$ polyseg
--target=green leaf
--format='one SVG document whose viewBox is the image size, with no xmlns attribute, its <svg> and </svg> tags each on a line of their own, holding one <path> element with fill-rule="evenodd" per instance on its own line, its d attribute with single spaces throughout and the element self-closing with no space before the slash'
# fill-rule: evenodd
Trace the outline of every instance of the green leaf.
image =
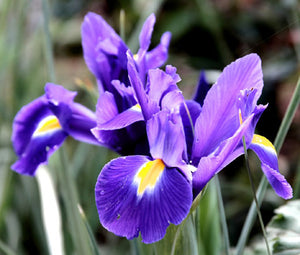
<svg viewBox="0 0 300 255">
<path fill-rule="evenodd" d="M 300 200 L 294 200 L 288 202 L 284 205 L 280 207 L 275 210 L 276 215 L 272 219 L 268 225 L 266 229 L 267 235 L 272 252 L 272 254 L 277 255 L 296 255 L 300 254 Z M 255 242 L 252 246 L 247 249 L 246 255 L 263 254 L 265 247 L 262 240 L 258 240 L 260 241 Z"/>
<path fill-rule="evenodd" d="M 272 244 L 273 254 L 284 255 L 296 254 L 300 254 L 300 216 L 299 218 L 300 212 L 300 200 L 296 200 L 292 201 L 289 201 L 286 205 L 282 206 L 275 210 L 276 215 L 272 219 L 267 228 L 267 233 Z"/>
</svg>

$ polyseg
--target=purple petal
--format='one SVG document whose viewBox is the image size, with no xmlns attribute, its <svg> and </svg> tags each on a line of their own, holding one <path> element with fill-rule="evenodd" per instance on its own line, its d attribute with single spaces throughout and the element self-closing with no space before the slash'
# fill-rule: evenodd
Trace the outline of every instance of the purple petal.
<svg viewBox="0 0 300 255">
<path fill-rule="evenodd" d="M 147 132 L 150 149 L 150 152 L 153 158 L 160 158 L 170 167 L 178 167 L 182 168 L 181 166 L 185 165 L 183 160 L 186 159 L 186 146 L 183 127 L 180 116 L 179 114 L 171 114 L 166 111 L 160 111 L 147 121 Z M 185 173 L 188 179 L 189 174 Z"/>
<path fill-rule="evenodd" d="M 99 15 L 90 12 L 85 16 L 84 21 L 82 25 L 81 31 L 82 37 L 82 44 L 85 62 L 90 70 L 97 78 L 101 80 L 102 74 L 106 71 L 103 71 L 103 65 L 100 65 L 98 61 L 99 61 L 98 56 L 101 52 L 99 54 L 100 47 L 99 43 L 106 40 L 110 40 L 110 44 L 113 44 L 114 47 L 120 49 L 123 53 L 126 62 L 126 57 L 125 53 L 127 49 L 126 45 L 124 43 L 111 26 L 107 24 L 105 20 Z"/>
<path fill-rule="evenodd" d="M 278 195 L 284 198 L 284 199 L 288 199 L 292 198 L 292 188 L 283 176 L 279 173 L 277 154 L 275 149 L 271 142 L 264 137 L 258 135 L 254 135 L 252 142 L 249 148 L 255 152 L 259 158 L 261 162 L 261 167 L 263 171 L 271 185 Z"/>
<path fill-rule="evenodd" d="M 33 176 L 37 168 L 40 164 L 46 163 L 51 154 L 58 149 L 68 134 L 63 130 L 58 119 L 53 115 L 48 106 L 44 96 L 42 96 L 22 108 L 16 116 L 13 124 L 12 141 L 15 150 L 18 156 L 18 160 L 12 167 L 12 169 L 19 173 Z"/>
<path fill-rule="evenodd" d="M 34 176 L 37 169 L 39 165 L 47 163 L 48 159 L 52 154 L 55 151 L 60 147 L 67 135 L 62 129 L 53 133 L 31 139 L 22 155 L 20 155 L 18 160 L 10 167 L 18 173 L 27 175 Z"/>
<path fill-rule="evenodd" d="M 181 116 L 184 129 L 185 136 L 187 147 L 188 159 L 192 158 L 191 157 L 192 149 L 194 138 L 194 128 L 196 120 L 200 114 L 201 112 L 201 108 L 200 104 L 194 101 L 190 100 L 188 100 L 181 104 L 180 109 L 180 114 Z"/>
<path fill-rule="evenodd" d="M 107 122 L 114 118 L 114 117 L 118 115 L 118 109 L 115 100 L 114 96 L 112 93 L 105 91 L 99 98 L 96 107 L 96 112 L 97 122 L 98 124 L 102 124 Z"/>
<path fill-rule="evenodd" d="M 156 19 L 154 14 L 151 14 L 145 21 L 139 36 L 140 48 L 140 49 L 144 54 L 148 49 L 149 47 L 151 42 L 151 38 L 154 26 Z"/>
<path fill-rule="evenodd" d="M 80 104 L 76 103 L 75 103 L 70 106 L 70 107 L 72 111 L 72 115 L 70 119 L 68 121 L 67 127 L 65 130 L 67 133 L 75 139 L 79 141 L 96 145 L 101 145 L 92 133 L 91 130 L 92 128 L 96 127 L 96 114 Z"/>
<path fill-rule="evenodd" d="M 141 233 L 142 238 L 144 243 L 150 243 L 155 242 L 163 238 L 170 223 L 175 224 L 180 224 L 187 215 L 189 211 L 192 201 L 191 185 L 177 169 L 164 167 L 163 161 L 157 160 L 152 161 L 148 158 L 143 156 L 129 156 L 116 159 L 107 164 L 102 170 L 98 178 L 95 190 L 96 202 L 97 207 L 101 224 L 107 229 L 117 235 L 131 239 L 137 237 Z"/>
<path fill-rule="evenodd" d="M 153 101 L 157 103 L 157 105 L 160 105 L 163 97 L 164 96 L 168 93 L 172 91 L 180 91 L 177 86 L 177 85 L 172 76 L 163 71 L 159 69 L 150 69 L 148 73 L 148 77 L 149 81 L 148 86 L 149 91 L 148 92 L 149 98 Z"/>
<path fill-rule="evenodd" d="M 20 111 L 17 114 L 13 122 L 12 139 L 13 146 L 15 151 L 17 155 L 21 155 L 25 151 L 27 146 L 30 141 L 32 135 L 36 129 L 40 121 L 44 118 L 52 114 L 48 107 L 46 98 L 43 96 L 22 107 Z"/>
<path fill-rule="evenodd" d="M 193 176 L 193 189 L 196 196 L 216 173 L 220 172 L 224 166 L 224 162 L 226 162 L 227 158 L 234 152 L 237 146 L 241 141 L 243 136 L 250 126 L 253 119 L 253 115 L 246 119 L 243 123 L 235 133 L 233 136 L 222 142 L 216 149 L 216 150 L 207 156 L 201 158 L 196 171 Z"/>
<path fill-rule="evenodd" d="M 246 89 L 256 91 L 252 99 L 252 105 L 256 104 L 257 99 L 260 95 L 263 84 L 262 76 L 261 63 L 259 57 L 255 54 L 250 54 L 234 62 L 225 68 L 218 80 L 208 92 L 204 101 L 202 111 L 196 122 L 195 129 L 195 142 L 193 148 L 194 155 L 198 158 L 209 155 L 223 140 L 233 135 L 240 125 L 237 115 L 240 106 L 238 102 L 241 92 Z"/>
<path fill-rule="evenodd" d="M 179 90 L 174 90 L 170 92 L 165 94 L 166 95 L 162 98 L 161 105 L 161 109 L 167 109 L 171 112 L 176 111 L 174 112 L 179 112 L 180 105 L 181 106 L 184 102 L 184 98 L 181 91 Z"/>
<path fill-rule="evenodd" d="M 200 74 L 199 80 L 196 92 L 194 96 L 193 100 L 197 102 L 202 106 L 203 106 L 204 100 L 210 88 L 210 86 L 206 79 L 204 70 Z"/>
<path fill-rule="evenodd" d="M 98 141 L 91 132 L 90 130 L 96 126 L 96 114 L 84 106 L 78 103 L 74 103 L 73 100 L 77 93 L 70 91 L 59 85 L 48 83 L 45 87 L 45 93 L 49 103 L 49 107 L 59 120 L 59 122 L 62 126 L 65 132 L 72 136 L 74 138 L 80 141 L 89 143 L 99 145 Z"/>
<path fill-rule="evenodd" d="M 160 44 L 146 54 L 146 64 L 148 69 L 152 69 L 157 68 L 161 66 L 167 61 L 168 55 L 168 49 L 171 38 L 171 33 L 169 32 L 165 32 L 162 36 L 160 42 Z"/>
<path fill-rule="evenodd" d="M 127 54 L 128 60 L 128 73 L 131 84 L 134 89 L 138 102 L 141 107 L 143 115 L 145 120 L 147 120 L 152 117 L 150 116 L 152 115 L 150 111 L 152 110 L 149 106 L 148 101 L 148 97 L 146 94 L 143 84 L 137 71 L 136 66 L 131 53 L 128 50 Z"/>
<path fill-rule="evenodd" d="M 100 124 L 98 124 L 99 131 L 100 130 L 109 130 L 120 129 L 128 126 L 138 121 L 143 121 L 144 119 L 142 114 L 141 109 L 139 105 L 136 105 L 132 107 L 115 116 L 115 117 L 107 122 Z"/>
</svg>

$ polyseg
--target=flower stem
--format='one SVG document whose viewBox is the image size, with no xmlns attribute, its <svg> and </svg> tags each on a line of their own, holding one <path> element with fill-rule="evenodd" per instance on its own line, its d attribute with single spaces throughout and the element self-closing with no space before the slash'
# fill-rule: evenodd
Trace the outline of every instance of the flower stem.
<svg viewBox="0 0 300 255">
<path fill-rule="evenodd" d="M 228 230 L 226 219 L 226 218 L 222 196 L 218 175 L 217 175 L 213 178 L 215 178 L 215 185 L 217 192 L 218 203 L 220 215 L 221 224 L 224 238 L 225 254 L 225 255 L 229 255 L 230 253 L 230 246 Z"/>
<path fill-rule="evenodd" d="M 245 137 L 243 137 L 244 156 L 245 156 L 246 167 L 250 182 L 252 191 L 257 213 L 261 227 L 266 245 L 268 255 L 271 255 L 266 233 L 260 209 L 260 206 L 257 200 L 256 195 L 254 183 L 249 164 L 247 149 L 245 139 Z"/>
<path fill-rule="evenodd" d="M 275 139 L 274 146 L 278 153 L 282 146 L 284 140 L 291 124 L 294 115 L 300 102 L 300 76 L 296 87 L 291 100 L 287 109 L 276 137 Z M 250 208 L 246 219 L 239 239 L 237 244 L 236 255 L 242 254 L 250 232 L 254 223 L 256 216 L 256 206 L 254 201 L 253 201 Z M 259 186 L 256 193 L 256 196 L 259 207 L 260 206 L 267 188 L 268 183 L 266 178 L 264 175 L 261 179 Z"/>
</svg>

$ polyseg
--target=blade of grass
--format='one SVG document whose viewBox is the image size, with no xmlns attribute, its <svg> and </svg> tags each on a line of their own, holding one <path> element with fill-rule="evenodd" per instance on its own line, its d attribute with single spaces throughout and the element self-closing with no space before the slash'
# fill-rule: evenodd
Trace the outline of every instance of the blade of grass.
<svg viewBox="0 0 300 255">
<path fill-rule="evenodd" d="M 45 40 L 45 56 L 48 70 L 48 74 L 51 82 L 55 82 L 56 80 L 54 62 L 53 55 L 52 42 L 49 29 L 49 10 L 48 1 L 46 0 L 42 0 L 42 5 L 44 21 L 43 25 Z"/>
<path fill-rule="evenodd" d="M 230 254 L 230 246 L 228 230 L 226 219 L 225 211 L 224 206 L 220 184 L 219 178 L 217 174 L 215 177 L 215 187 L 217 191 L 218 204 L 219 208 L 221 225 L 223 233 L 224 244 L 225 254 L 228 255 Z"/>
<path fill-rule="evenodd" d="M 0 251 L 4 252 L 0 254 L 11 255 L 16 255 L 16 254 L 10 247 L 0 240 Z"/>
<path fill-rule="evenodd" d="M 76 186 L 74 180 L 74 178 L 71 174 L 70 170 L 68 166 L 68 159 L 64 147 L 61 147 L 59 151 L 60 161 L 61 162 L 60 166 L 57 170 L 58 180 L 60 188 L 66 208 L 66 212 L 68 221 L 68 225 L 70 226 L 70 233 L 72 237 L 73 244 L 75 248 L 75 252 L 79 254 L 86 254 L 84 255 L 93 254 L 90 245 L 91 241 L 86 228 L 80 214 L 78 207 L 78 196 Z"/>
<path fill-rule="evenodd" d="M 275 139 L 274 146 L 279 153 L 294 116 L 298 106 L 300 102 L 300 76 L 297 83 L 297 84 L 292 97 L 281 124 L 279 130 Z M 242 255 L 249 235 L 253 225 L 256 218 L 256 206 L 254 201 L 253 201 L 249 210 L 236 247 L 236 255 Z M 259 206 L 261 205 L 263 198 L 267 188 L 268 183 L 266 178 L 264 175 L 261 180 L 258 188 L 256 194 L 257 201 Z"/>
</svg>

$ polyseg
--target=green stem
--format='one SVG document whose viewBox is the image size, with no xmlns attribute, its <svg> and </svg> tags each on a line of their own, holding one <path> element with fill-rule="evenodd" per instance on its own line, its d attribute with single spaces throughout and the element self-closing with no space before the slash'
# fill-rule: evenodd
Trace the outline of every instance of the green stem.
<svg viewBox="0 0 300 255">
<path fill-rule="evenodd" d="M 256 207 L 256 209 L 259 220 L 263 234 L 263 235 L 266 245 L 268 255 L 270 255 L 271 254 L 269 246 L 265 229 L 260 210 L 260 207 L 257 200 L 256 196 L 254 183 L 249 164 L 247 149 L 245 139 L 243 136 L 244 157 L 245 156 L 246 167 L 250 182 L 254 200 Z"/>
<path fill-rule="evenodd" d="M 300 197 L 300 160 L 298 160 L 297 171 L 296 179 L 295 183 L 294 192 L 294 198 L 292 199 L 299 199 Z"/>
<path fill-rule="evenodd" d="M 219 179 L 218 175 L 217 175 L 213 178 L 215 178 L 215 186 L 217 191 L 218 203 L 220 213 L 220 217 L 223 234 L 224 238 L 225 254 L 228 255 L 230 254 L 230 244 L 228 230 L 226 219 L 226 218 L 222 196 Z"/>
<path fill-rule="evenodd" d="M 275 139 L 274 146 L 278 153 L 282 146 L 284 140 L 291 124 L 296 111 L 298 106 L 300 102 L 300 76 L 296 87 L 291 100 L 287 109 L 276 137 Z M 238 255 L 242 254 L 250 232 L 254 223 L 256 216 L 256 206 L 254 201 L 253 201 L 250 208 L 246 219 L 239 239 L 237 245 L 236 254 Z M 267 179 L 264 175 L 261 179 L 256 195 L 257 201 L 260 207 L 268 185 Z"/>
<path fill-rule="evenodd" d="M 67 164 L 68 160 L 67 159 L 66 153 L 63 146 L 60 149 L 61 168 L 57 170 L 60 186 L 66 208 L 66 212 L 68 221 L 68 225 L 70 226 L 70 233 L 72 237 L 74 247 L 77 254 L 86 254 L 84 255 L 92 254 L 89 244 L 90 242 L 86 228 L 79 213 L 78 204 L 78 195 L 76 191 L 74 179 L 69 170 L 70 170 Z"/>
</svg>

